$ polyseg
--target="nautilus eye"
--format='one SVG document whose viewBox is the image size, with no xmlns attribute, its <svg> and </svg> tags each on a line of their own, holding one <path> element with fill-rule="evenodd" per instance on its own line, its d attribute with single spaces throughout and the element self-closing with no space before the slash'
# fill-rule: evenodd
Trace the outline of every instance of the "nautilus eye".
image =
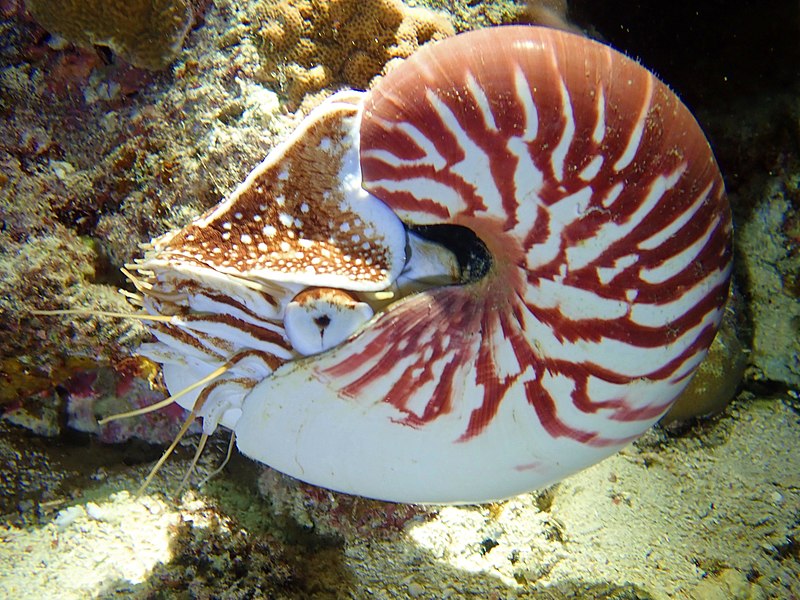
<svg viewBox="0 0 800 600">
<path fill-rule="evenodd" d="M 286 307 L 284 321 L 286 333 L 294 349 L 301 354 L 308 355 L 319 353 L 341 343 L 372 317 L 373 311 L 369 304 L 355 300 L 352 296 L 343 291 L 331 288 L 312 288 L 299 293 Z"/>
<path fill-rule="evenodd" d="M 703 132 L 681 101 L 646 69 L 605 45 L 553 29 L 515 26 L 471 32 L 425 47 L 385 76 L 370 92 L 340 92 L 312 112 L 294 135 L 263 162 L 232 197 L 187 228 L 156 241 L 153 253 L 138 265 L 148 310 L 182 317 L 156 329 L 161 360 L 206 377 L 222 364 L 226 370 L 213 385 L 247 390 L 237 402 L 226 395 L 225 414 L 242 414 L 234 426 L 238 447 L 249 456 L 310 483 L 370 497 L 407 502 L 477 502 L 501 498 L 552 483 L 611 454 L 641 434 L 665 412 L 688 383 L 716 334 L 730 278 L 731 219 L 721 176 Z"/>
</svg>

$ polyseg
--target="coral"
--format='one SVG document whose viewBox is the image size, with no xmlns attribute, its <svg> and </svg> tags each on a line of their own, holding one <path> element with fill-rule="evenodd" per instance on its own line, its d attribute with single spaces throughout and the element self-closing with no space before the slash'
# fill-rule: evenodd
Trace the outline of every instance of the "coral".
<svg viewBox="0 0 800 600">
<path fill-rule="evenodd" d="M 74 373 L 90 367 L 96 364 L 93 360 L 81 357 L 66 357 L 62 362 L 49 366 L 30 365 L 16 357 L 5 357 L 0 359 L 0 406 L 8 404 L 36 393 L 51 389 L 54 381 L 62 381 Z"/>
<path fill-rule="evenodd" d="M 99 426 L 98 420 L 133 409 L 142 408 L 163 400 L 165 395 L 155 381 L 158 372 L 154 363 L 138 357 L 132 357 L 115 364 L 114 368 L 102 367 L 81 372 L 61 384 L 62 393 L 66 400 L 66 425 L 75 430 L 95 434 L 102 443 L 119 443 L 134 438 L 154 444 L 167 444 L 174 440 L 186 417 L 185 411 L 176 405 L 171 405 L 162 410 L 146 413 L 142 415 L 114 420 Z M 195 427 L 189 431 L 194 434 L 199 429 Z"/>
<path fill-rule="evenodd" d="M 180 49 L 193 17 L 191 7 L 186 0 L 146 0 L 115 2 L 107 0 L 26 0 L 28 8 L 38 22 L 47 30 L 63 37 L 79 46 L 90 47 L 97 45 L 106 46 L 132 64 L 148 69 L 157 70 L 166 67 L 176 56 Z"/>
<path fill-rule="evenodd" d="M 716 134 L 721 164 L 727 165 L 735 219 L 736 273 L 746 305 L 747 325 L 740 328 L 749 351 L 746 382 L 778 388 L 800 388 L 800 251 L 800 156 L 796 150 L 800 143 L 800 97 L 794 89 L 786 94 L 769 95 L 755 106 L 743 103 L 735 119 L 727 114 L 710 114 L 708 119 Z"/>
<path fill-rule="evenodd" d="M 136 333 L 138 324 L 130 322 L 67 318 L 57 321 L 43 317 L 30 317 L 28 310 L 67 306 L 83 308 L 126 310 L 126 302 L 111 289 L 105 286 L 93 289 L 94 297 L 90 295 L 90 281 L 95 274 L 91 249 L 83 240 L 62 227 L 53 223 L 53 235 L 36 235 L 29 232 L 22 245 L 17 237 L 21 218 L 16 218 L 0 198 L 0 212 L 6 220 L 6 230 L 0 233 L 0 267 L 5 274 L 0 287 L 0 352 L 5 358 L 0 364 L 0 382 L 11 389 L 0 394 L 0 402 L 5 402 L 43 389 L 62 380 L 75 372 L 86 368 L 90 362 L 114 361 L 116 352 L 108 341 L 128 337 L 132 345 L 142 336 L 143 330 Z"/>
<path fill-rule="evenodd" d="M 447 16 L 422 8 L 408 8 L 398 0 L 333 0 L 329 2 L 320 0 L 262 0 L 258 8 L 259 23 L 256 35 L 260 42 L 265 77 L 282 85 L 292 103 L 299 103 L 305 95 L 337 83 L 365 89 L 374 77 L 382 72 L 390 61 L 407 57 L 426 42 L 442 39 L 454 34 L 455 30 Z"/>
<path fill-rule="evenodd" d="M 800 196 L 800 162 L 787 157 L 785 165 L 774 170 L 780 175 L 769 177 L 760 190 L 755 186 L 748 192 L 748 200 L 753 201 L 753 215 L 739 230 L 742 266 L 746 272 L 754 324 L 752 353 L 750 359 L 753 369 L 752 375 L 755 380 L 782 382 L 792 386 L 800 386 L 800 292 L 796 283 L 800 277 L 800 240 L 792 238 L 791 223 L 796 217 Z M 800 115 L 800 102 L 796 114 Z"/>
</svg>

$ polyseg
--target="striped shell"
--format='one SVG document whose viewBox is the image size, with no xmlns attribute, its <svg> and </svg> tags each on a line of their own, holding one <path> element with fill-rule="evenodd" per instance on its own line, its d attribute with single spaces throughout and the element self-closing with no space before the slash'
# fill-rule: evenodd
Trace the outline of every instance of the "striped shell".
<svg viewBox="0 0 800 600">
<path fill-rule="evenodd" d="M 640 435 L 670 407 L 706 354 L 719 324 L 730 273 L 731 219 L 721 176 L 705 137 L 687 109 L 667 87 L 638 64 L 602 44 L 564 32 L 521 25 L 467 33 L 423 48 L 368 91 L 339 93 L 310 114 L 298 131 L 262 163 L 229 199 L 187 227 L 154 241 L 154 249 L 138 266 L 147 312 L 175 315 L 175 322 L 153 326 L 158 341 L 143 351 L 163 363 L 167 382 L 173 394 L 227 362 L 233 368 L 204 388 L 185 395 L 185 406 L 197 406 L 210 430 L 218 423 L 234 428 L 241 452 L 302 480 L 344 492 L 404 502 L 478 502 L 502 498 L 551 483 L 604 458 Z M 313 350 L 304 352 L 288 338 L 306 327 Z M 343 328 L 325 344 L 329 323 Z M 346 321 L 330 310 L 339 306 L 348 316 Z"/>
</svg>

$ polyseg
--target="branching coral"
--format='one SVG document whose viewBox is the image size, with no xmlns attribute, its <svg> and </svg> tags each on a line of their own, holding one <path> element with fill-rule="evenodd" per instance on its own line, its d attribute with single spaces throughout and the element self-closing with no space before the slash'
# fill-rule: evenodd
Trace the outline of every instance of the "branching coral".
<svg viewBox="0 0 800 600">
<path fill-rule="evenodd" d="M 441 39 L 454 34 L 454 29 L 447 16 L 422 8 L 408 8 L 398 0 L 303 0 L 290 2 L 286 0 L 262 0 L 259 9 L 259 26 L 257 33 L 261 44 L 265 78 L 281 83 L 292 102 L 300 102 L 305 95 L 339 82 L 364 90 L 376 75 L 380 74 L 391 60 L 407 57 L 426 42 Z"/>
<path fill-rule="evenodd" d="M 192 10 L 187 0 L 26 0 L 27 5 L 36 20 L 48 31 L 60 35 L 79 46 L 90 47 L 94 45 L 106 46 L 133 65 L 153 70 L 164 68 L 173 60 L 179 51 L 192 20 Z"/>
</svg>

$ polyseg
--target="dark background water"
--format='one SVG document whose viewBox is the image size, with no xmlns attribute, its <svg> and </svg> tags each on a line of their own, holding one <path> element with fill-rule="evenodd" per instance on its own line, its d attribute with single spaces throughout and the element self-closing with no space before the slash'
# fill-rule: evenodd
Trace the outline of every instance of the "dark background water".
<svg viewBox="0 0 800 600">
<path fill-rule="evenodd" d="M 711 0 L 691 0 L 635 2 L 628 0 L 572 0 L 569 4 L 572 19 L 616 48 L 638 59 L 673 87 L 690 107 L 709 109 L 750 94 L 776 92 L 800 83 L 800 0 L 739 1 Z"/>
</svg>

